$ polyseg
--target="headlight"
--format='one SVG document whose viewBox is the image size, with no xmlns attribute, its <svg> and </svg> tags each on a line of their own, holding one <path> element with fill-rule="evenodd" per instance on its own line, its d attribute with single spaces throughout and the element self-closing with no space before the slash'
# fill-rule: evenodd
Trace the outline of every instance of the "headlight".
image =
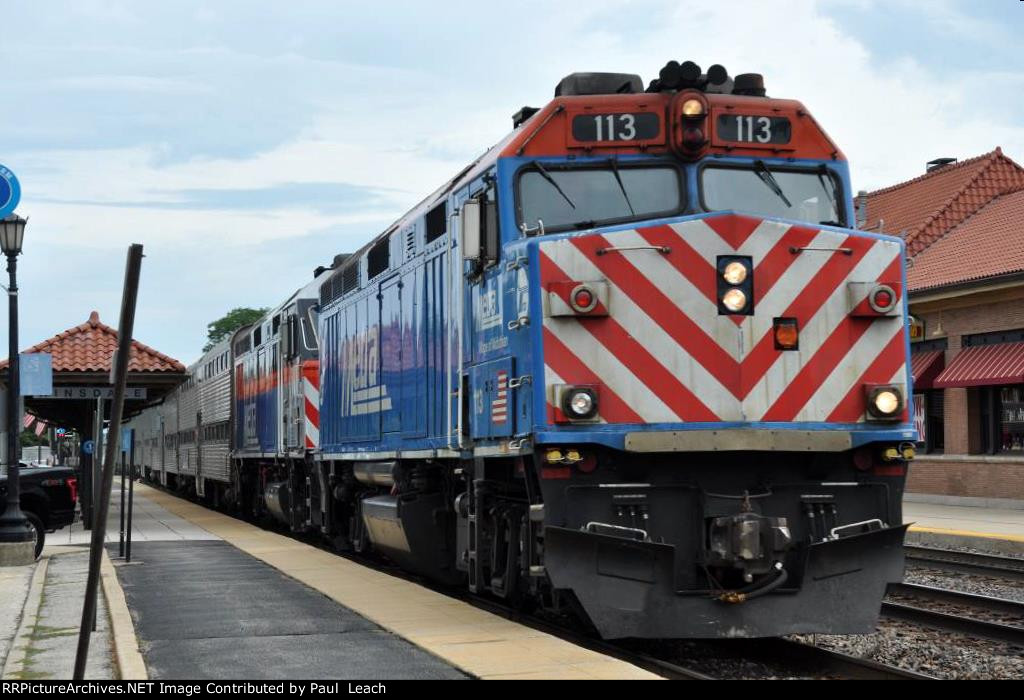
<svg viewBox="0 0 1024 700">
<path fill-rule="evenodd" d="M 732 262 L 725 266 L 723 273 L 723 277 L 725 281 L 732 285 L 738 285 L 747 279 L 748 272 L 747 268 L 742 262 Z"/>
<path fill-rule="evenodd" d="M 896 412 L 900 406 L 900 401 L 899 397 L 894 391 L 888 390 L 884 390 L 879 392 L 875 395 L 874 402 L 875 407 L 878 412 L 885 415 L 890 415 Z"/>
<path fill-rule="evenodd" d="M 597 397 L 595 391 L 589 388 L 568 388 L 563 395 L 563 399 L 562 406 L 565 413 L 569 418 L 578 420 L 592 418 L 597 412 Z"/>
<path fill-rule="evenodd" d="M 738 312 L 744 309 L 747 304 L 747 297 L 740 289 L 731 289 L 726 292 L 722 298 L 723 305 L 729 310 L 734 312 Z"/>
<path fill-rule="evenodd" d="M 869 385 L 865 387 L 867 394 L 867 406 L 869 417 L 878 420 L 899 420 L 904 406 L 904 398 L 902 389 L 898 386 L 892 385 L 873 386 Z"/>
<path fill-rule="evenodd" d="M 682 113 L 684 117 L 699 117 L 704 115 L 704 107 L 700 100 L 696 99 L 687 99 L 682 106 Z"/>
<path fill-rule="evenodd" d="M 594 403 L 593 398 L 588 392 L 576 392 L 571 396 L 569 404 L 571 412 L 578 416 L 586 416 L 592 412 Z"/>
</svg>

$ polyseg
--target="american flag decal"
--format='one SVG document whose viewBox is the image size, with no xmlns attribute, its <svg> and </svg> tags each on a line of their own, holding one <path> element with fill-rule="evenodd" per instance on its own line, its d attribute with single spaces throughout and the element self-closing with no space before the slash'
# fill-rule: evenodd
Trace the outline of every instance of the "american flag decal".
<svg viewBox="0 0 1024 700">
<path fill-rule="evenodd" d="M 502 424 L 506 422 L 508 417 L 508 373 L 500 370 L 497 374 L 497 390 L 496 397 L 491 403 L 491 415 L 492 423 L 498 424 Z"/>
<path fill-rule="evenodd" d="M 544 289 L 569 280 L 607 280 L 610 315 L 600 318 L 545 315 L 542 332 L 546 385 L 600 385 L 602 421 L 610 423 L 749 422 L 860 422 L 865 420 L 864 384 L 906 383 L 905 319 L 900 302 L 898 314 L 881 318 L 860 318 L 850 315 L 851 289 L 869 288 L 849 283 L 902 280 L 900 243 L 852 231 L 837 231 L 728 214 L 675 223 L 599 234 L 582 234 L 540 243 L 541 283 Z M 718 315 L 716 258 L 722 255 L 743 255 L 752 258 L 755 312 L 752 316 Z M 777 317 L 798 318 L 800 340 L 798 351 L 782 352 L 774 346 L 773 319 Z M 549 423 L 555 406 L 548 405 Z"/>
</svg>

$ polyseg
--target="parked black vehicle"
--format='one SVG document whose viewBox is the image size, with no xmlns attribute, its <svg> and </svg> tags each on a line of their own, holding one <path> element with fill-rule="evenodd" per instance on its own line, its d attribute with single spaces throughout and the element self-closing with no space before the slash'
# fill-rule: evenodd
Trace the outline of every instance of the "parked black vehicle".
<svg viewBox="0 0 1024 700">
<path fill-rule="evenodd" d="M 45 543 L 45 534 L 70 525 L 74 520 L 78 489 L 76 470 L 69 467 L 28 464 L 22 462 L 20 466 L 20 502 L 21 508 L 34 531 L 36 558 L 40 555 Z M 6 509 L 7 475 L 5 468 L 0 474 L 0 515 Z"/>
</svg>

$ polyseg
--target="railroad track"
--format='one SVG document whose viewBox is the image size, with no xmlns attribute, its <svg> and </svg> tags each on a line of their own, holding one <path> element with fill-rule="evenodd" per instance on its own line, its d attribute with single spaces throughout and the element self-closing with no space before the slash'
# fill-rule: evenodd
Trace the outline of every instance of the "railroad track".
<svg viewBox="0 0 1024 700">
<path fill-rule="evenodd" d="M 736 640 L 692 640 L 692 644 L 708 647 L 719 660 L 725 657 L 732 658 L 738 663 L 753 661 L 769 665 L 779 670 L 779 674 L 808 678 L 866 680 L 936 680 L 931 676 L 870 660 L 783 638 L 765 638 Z M 615 657 L 670 679 L 687 680 L 717 680 L 717 676 L 693 667 L 692 663 L 683 664 L 664 657 L 671 654 L 659 648 L 658 640 L 628 643 L 602 640 L 584 632 L 532 615 L 521 613 L 489 598 L 473 596 L 465 599 L 480 608 L 566 640 L 580 646 Z"/>
<path fill-rule="evenodd" d="M 871 680 L 936 680 L 932 676 L 867 659 L 804 643 L 781 638 L 749 640 L 757 646 L 751 651 L 752 656 L 761 658 L 797 668 L 804 668 L 816 677 L 832 679 Z"/>
<path fill-rule="evenodd" d="M 1024 581 L 1024 558 L 1018 558 L 949 550 L 911 545 L 904 545 L 907 563 L 947 571 L 959 572 L 1017 581 Z"/>
<path fill-rule="evenodd" d="M 882 607 L 882 616 L 936 629 L 1024 647 L 1024 603 L 993 597 L 910 583 L 890 584 L 887 592 L 899 600 L 886 600 Z M 985 617 L 997 619 L 979 619 L 978 613 Z"/>
</svg>

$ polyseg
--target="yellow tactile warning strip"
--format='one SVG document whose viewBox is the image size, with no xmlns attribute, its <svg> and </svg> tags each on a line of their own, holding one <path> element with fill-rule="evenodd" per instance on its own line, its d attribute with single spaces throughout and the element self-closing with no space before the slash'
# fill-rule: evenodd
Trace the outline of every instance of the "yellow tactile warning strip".
<svg viewBox="0 0 1024 700">
<path fill-rule="evenodd" d="M 122 680 L 147 680 L 148 676 L 145 664 L 140 652 L 134 626 L 125 597 L 106 549 L 104 547 L 101 565 L 101 580 L 111 626 L 115 659 L 118 670 L 118 678 Z"/>
<path fill-rule="evenodd" d="M 211 532 L 240 549 L 473 676 L 488 679 L 657 679 L 661 677 L 621 660 L 580 647 L 553 636 L 482 611 L 466 603 L 381 572 L 375 571 L 298 541 L 256 527 L 146 486 L 139 486 L 137 493 L 175 514 Z"/>
<path fill-rule="evenodd" d="M 943 535 L 950 535 L 964 537 L 975 537 L 996 540 L 1004 540 L 1016 542 L 1024 542 L 1024 536 L 1002 533 L 992 533 L 954 529 L 928 527 L 912 526 L 908 529 L 913 532 L 933 533 Z"/>
</svg>

